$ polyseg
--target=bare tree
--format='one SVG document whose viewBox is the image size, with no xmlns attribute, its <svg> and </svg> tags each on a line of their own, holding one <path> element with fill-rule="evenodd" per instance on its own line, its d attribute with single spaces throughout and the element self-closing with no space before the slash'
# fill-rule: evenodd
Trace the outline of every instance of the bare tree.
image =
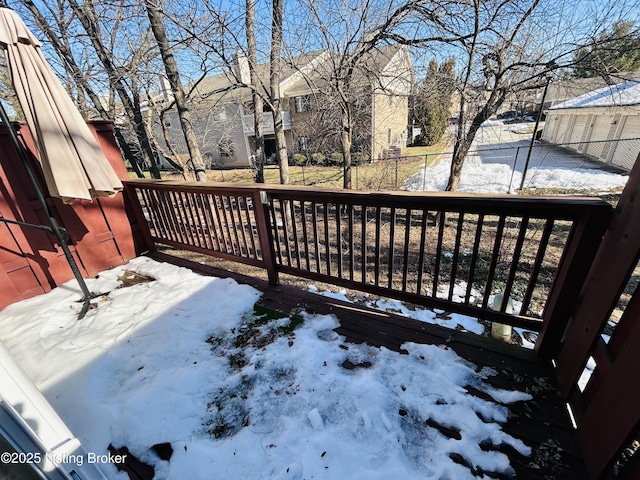
<svg viewBox="0 0 640 480">
<path fill-rule="evenodd" d="M 283 36 L 283 0 L 272 0 L 272 20 L 271 39 L 270 62 L 270 83 L 271 105 L 273 113 L 275 138 L 280 175 L 280 184 L 289 184 L 288 159 L 286 141 L 284 130 L 281 100 L 280 95 L 280 82 L 282 70 L 281 61 L 281 52 Z"/>
<path fill-rule="evenodd" d="M 246 0 L 246 19 L 245 19 L 247 43 L 247 58 L 251 85 L 254 116 L 255 150 L 255 181 L 258 183 L 264 183 L 264 172 L 265 156 L 263 126 L 264 120 L 264 103 L 260 79 L 258 78 L 257 64 L 258 66 L 255 26 L 255 4 L 257 0 Z"/>
<path fill-rule="evenodd" d="M 167 37 L 159 4 L 151 0 L 145 0 L 145 4 L 151 27 L 157 43 L 164 65 L 168 80 L 170 84 L 188 151 L 190 161 L 193 167 L 196 180 L 201 181 L 206 181 L 206 175 L 204 163 L 193 127 L 187 101 L 180 79 L 179 70 Z"/>
<path fill-rule="evenodd" d="M 84 28 L 99 59 L 108 77 L 110 86 L 115 90 L 122 104 L 123 109 L 131 122 L 141 147 L 141 153 L 145 162 L 150 166 L 151 175 L 155 178 L 160 178 L 160 173 L 151 144 L 150 135 L 144 121 L 138 92 L 134 89 L 130 96 L 121 73 L 114 63 L 113 58 L 113 52 L 109 50 L 103 41 L 102 31 L 97 20 L 93 0 L 85 0 L 81 6 L 74 0 L 68 0 L 70 7 Z M 140 51 L 144 51 L 144 45 L 140 45 Z"/>
<path fill-rule="evenodd" d="M 375 50 L 391 44 L 412 45 L 425 45 L 436 41 L 451 42 L 459 39 L 460 35 L 442 23 L 443 9 L 439 2 L 411 1 L 390 5 L 386 2 L 359 0 L 316 0 L 303 2 L 307 15 L 298 15 L 302 23 L 297 32 L 304 31 L 312 43 L 329 52 L 330 67 L 324 74 L 324 87 L 330 91 L 335 107 L 339 109 L 339 123 L 343 164 L 343 188 L 352 188 L 352 154 L 353 136 L 357 120 L 357 112 L 362 92 L 359 88 L 363 77 L 373 80 L 371 84 L 378 89 L 386 89 L 384 82 L 376 81 Z M 309 24 L 313 25 L 315 36 L 310 34 Z"/>
<path fill-rule="evenodd" d="M 44 34 L 64 64 L 66 69 L 72 77 L 78 90 L 85 93 L 91 101 L 100 118 L 104 120 L 112 120 L 111 116 L 101 101 L 99 96 L 80 68 L 73 55 L 68 35 L 62 33 L 58 34 L 48 22 L 45 16 L 31 0 L 21 0 L 22 4 L 29 10 L 36 24 Z M 144 176 L 136 159 L 121 129 L 115 124 L 114 133 L 118 145 L 138 177 L 143 178 Z M 66 21 L 63 17 L 59 16 L 53 19 L 56 23 L 59 31 L 64 33 Z M 87 118 L 90 113 L 85 110 L 84 114 Z M 81 93 L 77 97 L 82 98 Z"/>
<path fill-rule="evenodd" d="M 497 112 L 507 99 L 543 87 L 553 75 L 571 70 L 576 57 L 575 52 L 589 38 L 596 38 L 609 23 L 624 15 L 629 6 L 624 0 L 616 1 L 603 0 L 590 12 L 583 3 L 567 0 L 560 2 L 546 2 L 539 0 L 472 0 L 456 13 L 456 18 L 443 17 L 443 21 L 457 30 L 459 34 L 459 40 L 455 42 L 455 54 L 462 68 L 458 82 L 459 108 L 459 123 L 456 130 L 450 176 L 446 189 L 454 191 L 458 188 L 465 158 L 482 124 Z"/>
</svg>

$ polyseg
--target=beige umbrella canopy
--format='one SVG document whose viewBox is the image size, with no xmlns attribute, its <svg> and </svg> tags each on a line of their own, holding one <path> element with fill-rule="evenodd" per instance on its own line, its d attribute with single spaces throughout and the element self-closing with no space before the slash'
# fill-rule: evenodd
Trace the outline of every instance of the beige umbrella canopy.
<svg viewBox="0 0 640 480">
<path fill-rule="evenodd" d="M 112 196 L 123 187 L 82 116 L 42 55 L 39 42 L 16 13 L 6 8 L 0 8 L 0 42 L 6 50 L 10 76 L 27 123 L 33 135 L 50 195 L 61 198 L 65 203 L 71 203 L 75 199 L 91 199 L 97 196 Z"/>
</svg>

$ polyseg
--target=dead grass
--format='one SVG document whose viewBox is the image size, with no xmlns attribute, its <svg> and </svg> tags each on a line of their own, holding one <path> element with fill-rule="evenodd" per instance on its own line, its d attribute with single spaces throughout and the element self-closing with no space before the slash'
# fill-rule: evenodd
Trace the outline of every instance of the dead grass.
<svg viewBox="0 0 640 480">
<path fill-rule="evenodd" d="M 420 169 L 433 165 L 437 161 L 438 157 L 447 147 L 444 142 L 436 145 L 427 147 L 409 147 L 404 150 L 403 157 L 397 159 L 381 160 L 371 163 L 366 163 L 352 166 L 352 188 L 360 190 L 382 191 L 398 189 L 406 179 Z M 343 170 L 342 166 L 296 165 L 289 165 L 290 185 L 314 186 L 322 188 L 343 188 Z M 238 169 L 226 169 L 210 170 L 206 172 L 208 181 L 215 182 L 238 183 L 254 183 L 253 171 L 249 168 Z M 265 184 L 280 184 L 279 170 L 276 165 L 267 165 L 264 170 Z M 162 179 L 181 180 L 185 179 L 181 173 L 174 171 L 162 171 Z M 192 174 L 186 173 L 186 180 L 193 180 Z M 135 173 L 129 172 L 130 178 L 136 178 Z M 149 172 L 144 172 L 146 178 L 150 178 Z"/>
</svg>

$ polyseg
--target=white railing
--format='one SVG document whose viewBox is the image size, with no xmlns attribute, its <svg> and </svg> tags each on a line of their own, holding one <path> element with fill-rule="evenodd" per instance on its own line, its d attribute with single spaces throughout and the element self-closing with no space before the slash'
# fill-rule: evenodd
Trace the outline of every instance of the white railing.
<svg viewBox="0 0 640 480">
<path fill-rule="evenodd" d="M 263 122 L 263 134 L 271 134 L 275 133 L 273 116 L 272 112 L 265 112 Z M 254 133 L 254 115 L 243 115 L 242 117 L 243 129 L 244 133 L 249 135 Z M 291 130 L 291 120 L 290 113 L 286 111 L 281 112 L 283 116 L 283 120 L 284 130 Z"/>
</svg>

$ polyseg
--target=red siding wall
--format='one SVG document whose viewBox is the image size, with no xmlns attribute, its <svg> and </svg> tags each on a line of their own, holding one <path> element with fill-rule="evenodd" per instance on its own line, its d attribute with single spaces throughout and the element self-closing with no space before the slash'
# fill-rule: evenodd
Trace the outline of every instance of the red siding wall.
<svg viewBox="0 0 640 480">
<path fill-rule="evenodd" d="M 33 141 L 27 126 L 22 124 L 16 127 L 19 136 L 28 147 L 28 156 L 53 214 L 61 225 L 68 229 L 70 236 L 69 245 L 85 278 L 93 276 L 102 270 L 122 264 L 136 256 L 130 224 L 125 213 L 123 194 L 119 193 L 113 198 L 103 198 L 92 202 L 76 200 L 72 205 L 65 205 L 57 199 L 49 197 L 35 153 Z M 74 277 L 54 235 L 34 229 L 0 222 L 0 309 L 14 302 L 46 292 Z M 0 215 L 7 219 L 41 225 L 50 225 L 7 134 L 1 127 L 0 132 Z M 91 122 L 90 127 L 99 140 L 101 147 L 120 178 L 124 180 L 128 178 L 126 169 L 113 135 L 111 122 Z"/>
</svg>

